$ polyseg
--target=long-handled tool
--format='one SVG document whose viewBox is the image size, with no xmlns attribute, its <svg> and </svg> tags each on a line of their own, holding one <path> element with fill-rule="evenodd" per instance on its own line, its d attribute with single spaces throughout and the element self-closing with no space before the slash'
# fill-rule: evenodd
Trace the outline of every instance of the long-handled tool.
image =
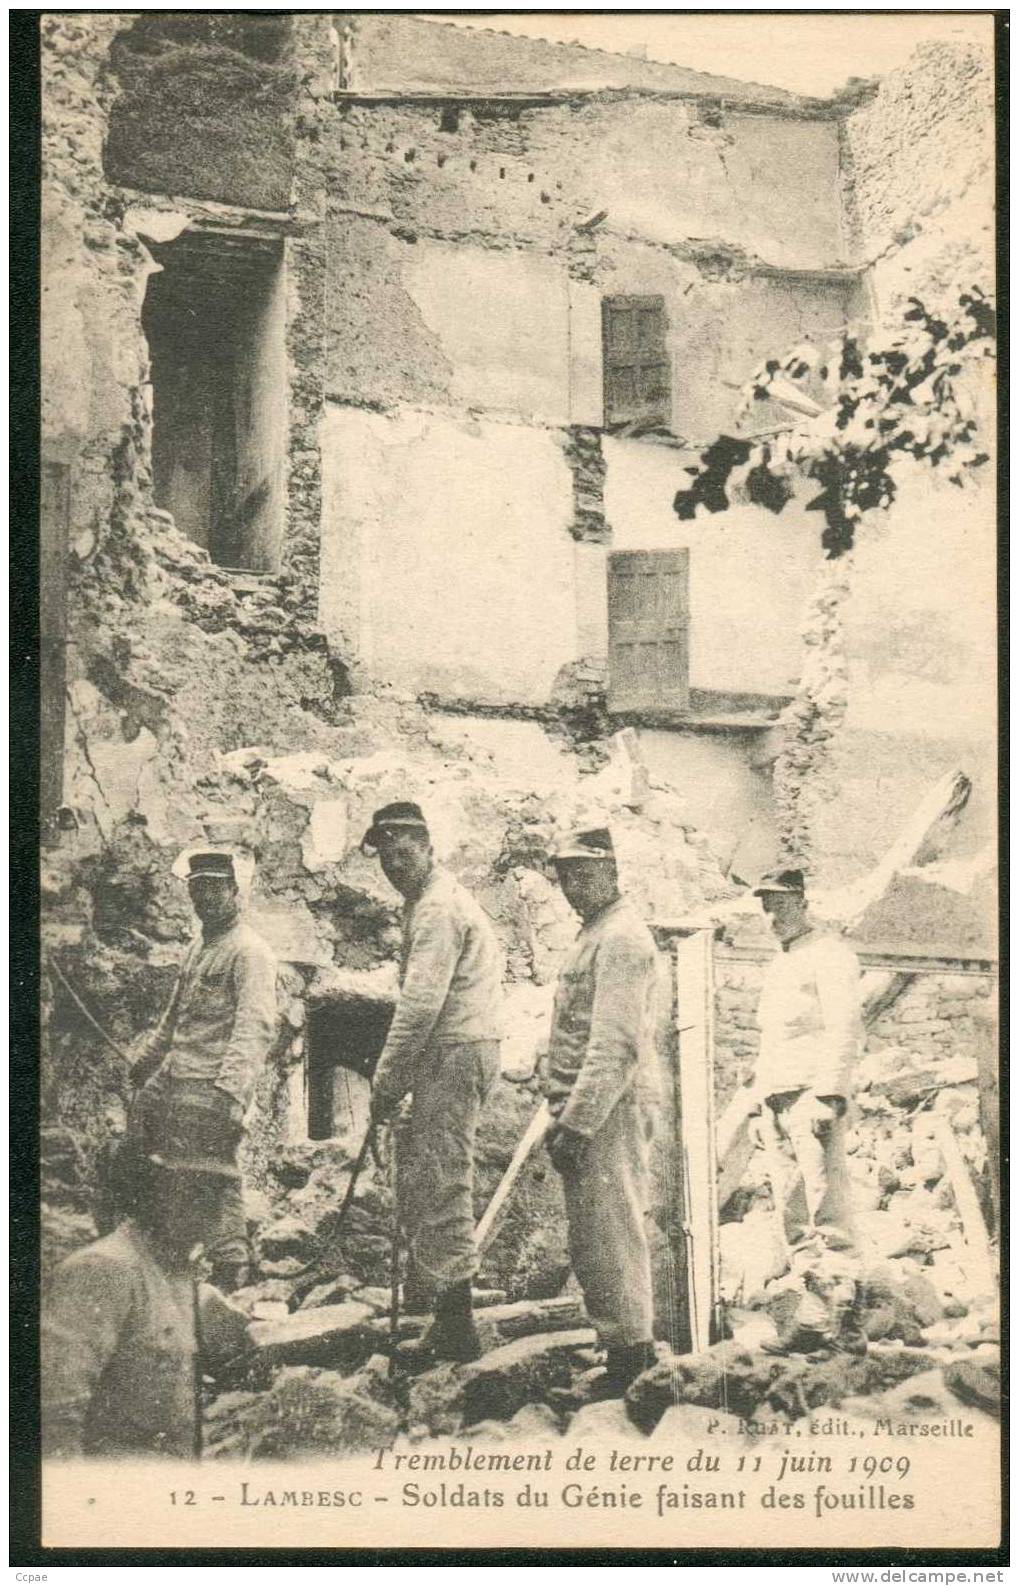
<svg viewBox="0 0 1019 1586">
<path fill-rule="evenodd" d="M 396 1373 L 400 1301 L 400 1211 L 395 1153 L 391 1158 L 391 1184 L 392 1202 L 390 1278 L 389 1339 L 389 1353 L 388 1376 L 393 1377 Z"/>
<path fill-rule="evenodd" d="M 535 1146 L 545 1135 L 552 1118 L 547 1102 L 543 1102 L 520 1140 L 508 1167 L 491 1200 L 476 1227 L 474 1236 L 476 1249 L 480 1254 L 491 1236 L 495 1222 L 520 1172 Z"/>
<path fill-rule="evenodd" d="M 132 1060 L 125 1051 L 103 1028 L 87 1007 L 52 954 L 48 954 L 46 960 L 49 968 L 86 1021 L 121 1061 L 129 1071 L 133 1065 Z"/>
<path fill-rule="evenodd" d="M 376 1125 L 370 1121 L 351 1171 L 345 1192 L 329 1237 L 334 1241 L 352 1205 L 358 1180 L 370 1151 L 375 1156 L 375 1139 Z M 295 1284 L 292 1299 L 298 1302 L 319 1283 L 326 1281 L 328 1275 L 320 1265 L 317 1257 L 294 1274 Z"/>
</svg>

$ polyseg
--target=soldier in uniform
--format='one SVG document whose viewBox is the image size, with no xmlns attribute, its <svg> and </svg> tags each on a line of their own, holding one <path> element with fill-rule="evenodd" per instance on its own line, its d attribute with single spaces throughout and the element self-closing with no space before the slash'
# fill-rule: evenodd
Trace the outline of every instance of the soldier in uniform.
<svg viewBox="0 0 1019 1586">
<path fill-rule="evenodd" d="M 187 886 L 201 928 L 186 955 L 167 1008 L 135 1064 L 131 1079 L 140 1086 L 131 1110 L 126 1149 L 140 1159 L 182 1139 L 234 1171 L 220 1181 L 218 1197 L 207 1200 L 203 1238 L 216 1286 L 229 1293 L 247 1280 L 249 1252 L 241 1182 L 237 1167 L 245 1120 L 262 1064 L 272 1043 L 276 1026 L 276 963 L 268 947 L 243 918 L 233 852 L 211 848 L 189 855 Z"/>
<path fill-rule="evenodd" d="M 617 1397 L 654 1360 L 651 1266 L 646 1232 L 648 1153 L 651 1130 L 649 1106 L 654 1089 L 654 997 L 656 982 L 656 949 L 646 926 L 620 892 L 611 833 L 601 828 L 577 832 L 553 857 L 562 891 L 583 922 L 573 950 L 561 972 L 553 1013 L 545 1087 L 554 1121 L 545 1142 L 554 1166 L 561 1176 L 567 1213 L 570 1256 L 589 1314 L 607 1354 L 606 1375 L 598 1391 Z"/>
<path fill-rule="evenodd" d="M 762 1150 L 788 1264 L 814 1301 L 797 1311 L 797 1323 L 806 1346 L 829 1342 L 858 1353 L 867 1347 L 855 1321 L 854 1234 L 846 1155 L 846 1138 L 853 1068 L 862 1044 L 860 962 L 850 945 L 835 933 L 815 927 L 807 909 L 803 871 L 791 867 L 765 875 L 755 889 L 781 947 L 766 970 L 759 1004 L 760 1046 L 752 1088 L 751 1133 Z"/>
<path fill-rule="evenodd" d="M 195 1253 L 224 1183 L 238 1172 L 215 1157 L 180 1152 L 133 1163 L 131 1179 L 132 1214 L 107 1236 L 75 1253 L 57 1267 L 43 1304 L 41 1372 L 43 1454 L 48 1457 L 139 1457 L 196 1458 L 201 1450 L 201 1375 L 243 1358 L 248 1349 L 247 1317 L 211 1286 L 196 1280 Z"/>
<path fill-rule="evenodd" d="M 502 1005 L 502 956 L 492 927 L 482 908 L 456 880 L 435 863 L 430 836 L 419 804 L 399 801 L 378 809 L 361 845 L 377 854 L 384 874 L 405 900 L 400 967 L 400 990 L 391 1026 L 373 1078 L 372 1119 L 380 1124 L 390 1119 L 407 1092 L 413 1093 L 408 1114 L 394 1131 L 397 1183 L 401 1220 L 410 1244 L 405 1306 L 409 1308 L 435 1311 L 417 1350 L 407 1348 L 407 1361 L 474 1360 L 481 1351 L 472 1311 L 472 1279 L 476 1270 L 473 1204 L 474 1150 L 479 1113 L 498 1076 Z"/>
</svg>

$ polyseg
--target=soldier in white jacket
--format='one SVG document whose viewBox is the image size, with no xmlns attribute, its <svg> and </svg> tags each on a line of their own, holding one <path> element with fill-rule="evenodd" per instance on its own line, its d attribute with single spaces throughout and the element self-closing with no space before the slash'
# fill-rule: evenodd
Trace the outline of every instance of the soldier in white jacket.
<svg viewBox="0 0 1019 1586">
<path fill-rule="evenodd" d="M 835 1274 L 847 1264 L 822 1260 L 830 1253 L 850 1253 L 855 1245 L 846 1159 L 847 1115 L 852 1093 L 852 1070 L 862 1045 L 860 966 L 856 953 L 842 937 L 814 926 L 806 906 L 803 872 L 788 868 L 763 877 L 756 890 L 781 946 L 765 973 L 759 1007 L 760 1049 L 753 1083 L 752 1132 L 763 1150 L 777 1214 L 782 1220 L 790 1265 L 799 1261 L 807 1275 L 807 1287 L 817 1290 L 818 1261 Z"/>
</svg>

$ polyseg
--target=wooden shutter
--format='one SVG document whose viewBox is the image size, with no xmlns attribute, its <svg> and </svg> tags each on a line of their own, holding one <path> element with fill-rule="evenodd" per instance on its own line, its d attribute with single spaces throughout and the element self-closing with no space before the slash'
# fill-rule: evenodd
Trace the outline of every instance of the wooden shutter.
<svg viewBox="0 0 1019 1586">
<path fill-rule="evenodd" d="M 627 551 L 610 553 L 608 575 L 609 666 L 608 708 L 612 711 L 687 709 L 689 702 L 689 552 L 686 548 L 666 551 Z"/>
<path fill-rule="evenodd" d="M 664 298 L 659 295 L 609 297 L 602 301 L 605 424 L 610 426 L 642 420 L 668 425 L 671 418 L 671 377 Z"/>
</svg>

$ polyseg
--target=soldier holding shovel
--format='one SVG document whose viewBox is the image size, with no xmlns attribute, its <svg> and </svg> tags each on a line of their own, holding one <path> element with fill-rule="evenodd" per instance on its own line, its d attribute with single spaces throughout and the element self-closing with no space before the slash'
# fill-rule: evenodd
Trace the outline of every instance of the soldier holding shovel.
<svg viewBox="0 0 1019 1586">
<path fill-rule="evenodd" d="M 502 955 L 486 914 L 466 890 L 435 863 L 429 831 L 419 804 L 395 801 L 377 810 L 361 844 L 365 851 L 377 854 L 385 876 L 405 900 L 399 974 L 400 991 L 390 1029 L 373 1078 L 372 1122 L 387 1122 L 410 1091 L 409 1112 L 393 1132 L 400 1219 L 409 1239 L 409 1269 L 404 1309 L 433 1309 L 433 1318 L 420 1342 L 404 1350 L 405 1363 L 476 1359 L 481 1350 L 472 1310 L 472 1281 L 476 1268 L 473 1210 L 474 1149 L 479 1113 L 498 1076 L 502 996 Z"/>
</svg>

